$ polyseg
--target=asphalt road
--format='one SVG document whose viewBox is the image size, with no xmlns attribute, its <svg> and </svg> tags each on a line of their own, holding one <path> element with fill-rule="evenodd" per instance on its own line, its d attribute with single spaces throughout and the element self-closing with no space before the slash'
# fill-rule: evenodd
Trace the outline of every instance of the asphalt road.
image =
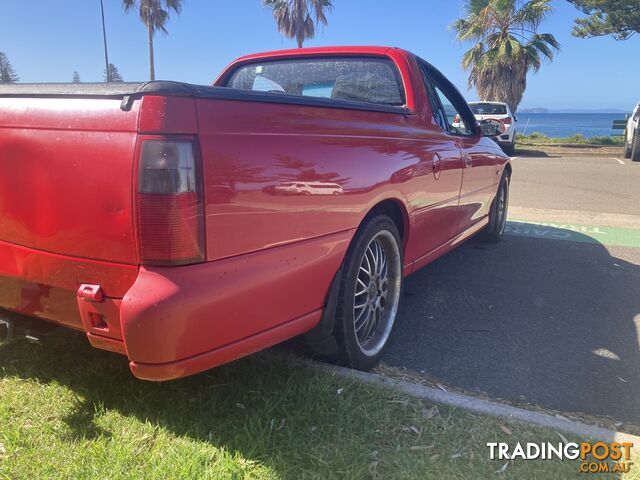
<svg viewBox="0 0 640 480">
<path fill-rule="evenodd" d="M 581 157 L 517 158 L 513 161 L 514 171 L 513 186 L 511 194 L 512 205 L 530 208 L 542 208 L 553 209 L 640 215 L 640 163 L 617 157 L 591 157 Z"/>
<path fill-rule="evenodd" d="M 390 366 L 401 367 L 461 389 L 486 393 L 491 397 L 526 402 L 556 410 L 606 416 L 640 426 L 640 165 L 616 158 L 514 158 L 509 232 L 498 245 L 488 245 L 473 240 L 407 279 L 394 339 L 383 361 Z"/>
</svg>

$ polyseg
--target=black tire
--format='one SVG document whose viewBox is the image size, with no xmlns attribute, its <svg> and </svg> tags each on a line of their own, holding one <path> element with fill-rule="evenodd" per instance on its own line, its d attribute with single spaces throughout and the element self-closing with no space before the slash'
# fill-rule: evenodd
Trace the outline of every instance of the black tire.
<svg viewBox="0 0 640 480">
<path fill-rule="evenodd" d="M 335 337 L 339 352 L 333 360 L 348 367 L 360 370 L 369 370 L 378 363 L 386 348 L 396 319 L 402 291 L 402 269 L 403 261 L 402 244 L 398 230 L 392 219 L 385 215 L 380 214 L 372 217 L 360 228 L 348 250 L 344 263 L 337 304 L 335 322 Z M 373 249 L 376 244 L 383 250 L 384 257 L 380 256 L 380 265 L 384 265 L 381 260 L 386 257 L 388 278 L 385 291 L 382 275 L 376 280 L 370 272 L 371 281 L 368 288 L 366 284 L 368 278 L 366 269 L 367 261 L 371 272 L 378 269 L 373 267 Z"/>
<path fill-rule="evenodd" d="M 633 141 L 632 148 L 631 156 L 631 160 L 635 162 L 640 162 L 640 133 L 636 130 Z"/>
<path fill-rule="evenodd" d="M 625 160 L 631 158 L 632 152 L 632 142 L 629 142 L 627 137 L 625 134 L 624 156 Z"/>
<path fill-rule="evenodd" d="M 503 145 L 502 148 L 503 152 L 510 157 L 514 155 L 515 151 L 515 139 L 514 142 L 510 144 L 506 145 Z"/>
<path fill-rule="evenodd" d="M 490 243 L 498 243 L 502 238 L 505 230 L 508 211 L 509 198 L 510 176 L 506 170 L 501 179 L 496 196 L 492 204 L 489 216 L 489 224 L 481 233 L 480 238 L 484 241 Z"/>
</svg>

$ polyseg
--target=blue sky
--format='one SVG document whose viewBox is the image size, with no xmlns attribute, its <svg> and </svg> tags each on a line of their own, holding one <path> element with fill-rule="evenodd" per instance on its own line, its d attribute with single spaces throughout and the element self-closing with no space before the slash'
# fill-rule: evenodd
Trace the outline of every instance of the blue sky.
<svg viewBox="0 0 640 480">
<path fill-rule="evenodd" d="M 0 50 L 6 53 L 23 82 L 51 82 L 70 81 L 74 70 L 79 72 L 83 81 L 101 81 L 104 67 L 99 0 L 66 0 L 59 2 L 40 0 L 21 0 L 17 2 L 3 1 L 0 19 Z M 621 43 L 609 38 L 582 40 L 571 37 L 570 32 L 577 10 L 565 0 L 554 0 L 555 12 L 540 30 L 555 34 L 562 44 L 562 51 L 553 63 L 544 65 L 539 74 L 530 74 L 528 87 L 521 108 L 529 107 L 607 109 L 631 110 L 640 99 L 640 64 L 637 60 L 640 43 L 640 36 Z M 293 47 L 295 43 L 279 35 L 269 11 L 262 7 L 260 0 L 185 0 L 182 16 L 170 20 L 168 36 L 158 35 L 156 39 L 156 69 L 158 78 L 208 84 L 234 58 L 247 53 Z M 462 14 L 463 0 L 334 0 L 335 10 L 329 17 L 329 26 L 320 30 L 314 40 L 306 42 L 305 46 L 372 44 L 398 46 L 412 51 L 434 64 L 465 92 L 467 75 L 459 65 L 465 47 L 457 44 L 449 25 Z M 145 80 L 148 75 L 146 33 L 136 14 L 124 14 L 119 0 L 105 0 L 110 58 L 126 80 Z M 467 96 L 471 101 L 476 96 L 472 91 Z"/>
</svg>

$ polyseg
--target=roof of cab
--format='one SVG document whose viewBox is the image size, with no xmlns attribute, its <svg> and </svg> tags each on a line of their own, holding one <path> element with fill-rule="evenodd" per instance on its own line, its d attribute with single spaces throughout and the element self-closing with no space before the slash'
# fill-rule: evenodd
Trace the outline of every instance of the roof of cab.
<svg viewBox="0 0 640 480">
<path fill-rule="evenodd" d="M 415 110 L 416 102 L 414 88 L 411 82 L 412 77 L 408 61 L 415 56 L 410 52 L 401 48 L 385 46 L 328 46 L 322 47 L 291 49 L 256 53 L 240 57 L 226 67 L 213 82 L 213 86 L 222 86 L 230 74 L 240 65 L 258 60 L 266 60 L 283 59 L 295 57 L 332 56 L 374 56 L 387 57 L 395 61 L 400 70 L 404 83 L 406 99 L 406 107 L 411 111 Z"/>
<path fill-rule="evenodd" d="M 234 63 L 267 58 L 287 57 L 298 56 L 333 55 L 347 54 L 348 55 L 385 55 L 391 50 L 401 50 L 394 47 L 382 46 L 330 46 L 324 47 L 301 48 L 264 52 L 252 54 L 240 57 Z"/>
</svg>

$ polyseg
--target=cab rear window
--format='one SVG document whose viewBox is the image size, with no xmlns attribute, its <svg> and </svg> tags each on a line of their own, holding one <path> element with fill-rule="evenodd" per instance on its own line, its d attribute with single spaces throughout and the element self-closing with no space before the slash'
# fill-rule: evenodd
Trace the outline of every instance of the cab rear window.
<svg viewBox="0 0 640 480">
<path fill-rule="evenodd" d="M 400 75 L 395 65 L 391 60 L 380 58 L 364 58 L 351 57 L 347 58 L 296 59 L 250 63 L 240 66 L 231 76 L 225 85 L 230 88 L 306 97 L 327 98 L 393 106 L 403 106 L 405 102 L 405 94 Z"/>
</svg>

